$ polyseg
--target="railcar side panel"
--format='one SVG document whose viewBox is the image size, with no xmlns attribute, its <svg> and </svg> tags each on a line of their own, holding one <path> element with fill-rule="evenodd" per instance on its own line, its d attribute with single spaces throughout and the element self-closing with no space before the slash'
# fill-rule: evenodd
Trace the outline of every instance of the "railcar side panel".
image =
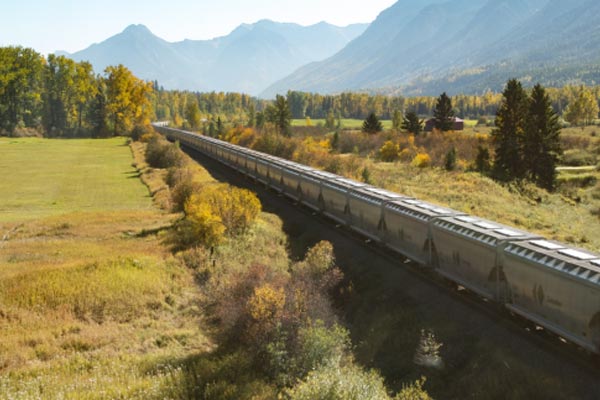
<svg viewBox="0 0 600 400">
<path fill-rule="evenodd" d="M 410 258 L 422 264 L 427 265 L 430 261 L 430 255 L 428 243 L 428 225 L 427 220 L 402 213 L 392 208 L 384 207 L 384 218 L 386 226 L 386 243 L 389 247 Z"/>
<path fill-rule="evenodd" d="M 497 291 L 496 282 L 496 265 L 497 257 L 496 242 L 486 244 L 475 239 L 457 235 L 453 233 L 439 228 L 434 224 L 432 228 L 432 238 L 433 242 L 432 255 L 432 260 L 439 272 L 487 298 L 493 299 Z"/>
<path fill-rule="evenodd" d="M 319 199 L 321 192 L 321 180 L 306 173 L 300 175 L 301 198 L 301 202 L 306 205 L 316 210 L 319 210 Z"/>
<path fill-rule="evenodd" d="M 356 229 L 375 240 L 383 240 L 382 219 L 382 210 L 383 202 L 377 202 L 367 198 L 351 192 L 348 198 L 348 210 L 350 218 L 350 223 L 352 227 Z"/>
<path fill-rule="evenodd" d="M 284 194 L 295 200 L 298 200 L 300 196 L 300 173 L 291 169 L 282 169 L 282 182 L 283 184 L 282 189 Z"/>
<path fill-rule="evenodd" d="M 321 188 L 323 213 L 340 222 L 345 224 L 349 222 L 346 212 L 347 202 L 347 195 L 345 189 L 342 188 L 336 185 L 332 185 L 324 181 Z"/>
</svg>

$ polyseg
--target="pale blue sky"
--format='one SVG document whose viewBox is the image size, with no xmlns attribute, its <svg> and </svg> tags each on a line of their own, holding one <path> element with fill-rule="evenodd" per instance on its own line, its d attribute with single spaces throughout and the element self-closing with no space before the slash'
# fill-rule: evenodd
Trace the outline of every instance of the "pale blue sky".
<svg viewBox="0 0 600 400">
<path fill-rule="evenodd" d="M 130 24 L 144 24 L 155 34 L 169 41 L 177 41 L 185 39 L 206 39 L 226 35 L 241 23 L 250 23 L 266 18 L 281 22 L 294 22 L 303 25 L 309 25 L 324 20 L 335 25 L 346 25 L 359 22 L 372 22 L 380 12 L 394 4 L 397 0 L 254 0 L 250 1 L 236 0 L 130 0 L 0 0 L 0 46 L 15 45 L 31 47 L 44 54 L 59 50 L 75 52 L 120 32 Z"/>
</svg>

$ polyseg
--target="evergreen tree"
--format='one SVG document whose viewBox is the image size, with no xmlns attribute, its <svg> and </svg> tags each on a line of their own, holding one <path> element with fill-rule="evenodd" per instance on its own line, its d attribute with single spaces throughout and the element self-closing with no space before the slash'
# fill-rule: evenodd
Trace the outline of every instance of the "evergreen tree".
<svg viewBox="0 0 600 400">
<path fill-rule="evenodd" d="M 455 117 L 453 112 L 451 99 L 447 95 L 444 91 L 437 100 L 436 105 L 434 110 L 434 114 L 435 128 L 436 128 L 442 131 L 448 131 L 453 130 L 454 126 L 454 121 Z"/>
<path fill-rule="evenodd" d="M 331 142 L 331 146 L 332 150 L 337 150 L 339 146 L 339 134 L 337 130 L 336 130 L 333 135 Z"/>
<path fill-rule="evenodd" d="M 488 148 L 478 144 L 478 150 L 477 155 L 475 161 L 475 170 L 481 173 L 484 174 L 488 174 L 491 168 L 490 161 L 490 154 Z"/>
<path fill-rule="evenodd" d="M 257 112 L 256 114 L 255 121 L 256 119 L 255 124 L 257 128 L 261 129 L 264 127 L 265 121 L 265 114 L 262 112 Z"/>
<path fill-rule="evenodd" d="M 90 122 L 92 129 L 92 137 L 99 138 L 108 136 L 108 130 L 109 132 L 107 121 L 108 116 L 106 92 L 106 87 L 103 81 L 99 80 L 95 98 L 92 100 L 89 113 L 90 115 Z"/>
<path fill-rule="evenodd" d="M 496 116 L 496 127 L 492 132 L 492 137 L 495 148 L 495 159 L 493 167 L 493 173 L 496 178 L 503 181 L 508 181 L 514 179 L 520 179 L 524 177 L 525 169 L 522 154 L 524 133 L 527 120 L 528 97 L 522 87 L 521 83 L 515 79 L 510 79 L 503 93 L 503 99 Z"/>
<path fill-rule="evenodd" d="M 277 95 L 275 101 L 272 105 L 268 106 L 265 112 L 266 120 L 274 124 L 277 128 L 280 134 L 287 137 L 291 136 L 291 119 L 292 117 L 288 102 L 285 96 Z"/>
<path fill-rule="evenodd" d="M 556 181 L 556 166 L 561 152 L 560 143 L 560 127 L 558 121 L 558 117 L 552 108 L 551 100 L 545 90 L 541 85 L 537 84 L 533 89 L 529 103 L 528 112 L 528 116 L 524 138 L 523 155 L 528 178 L 541 187 L 551 191 L 554 189 Z"/>
<path fill-rule="evenodd" d="M 249 107 L 248 114 L 248 121 L 247 126 L 250 127 L 255 127 L 256 123 L 256 113 L 254 104 L 251 103 Z"/>
<path fill-rule="evenodd" d="M 374 134 L 382 131 L 383 127 L 381 123 L 375 113 L 370 113 L 363 123 L 362 127 L 362 131 L 366 133 Z"/>
<path fill-rule="evenodd" d="M 423 130 L 423 120 L 420 120 L 418 116 L 415 112 L 411 111 L 404 116 L 401 128 L 416 136 L 420 134 Z"/>
<path fill-rule="evenodd" d="M 224 125 L 222 121 L 220 116 L 217 117 L 216 128 L 216 133 L 219 137 L 223 134 L 225 130 Z"/>
</svg>

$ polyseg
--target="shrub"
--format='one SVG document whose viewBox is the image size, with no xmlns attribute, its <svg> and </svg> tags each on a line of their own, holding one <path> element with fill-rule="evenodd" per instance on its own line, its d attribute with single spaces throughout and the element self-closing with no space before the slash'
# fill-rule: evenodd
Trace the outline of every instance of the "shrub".
<svg viewBox="0 0 600 400">
<path fill-rule="evenodd" d="M 301 381 L 295 386 L 285 392 L 286 396 L 292 400 L 389 400 L 391 399 L 387 392 L 382 379 L 375 371 L 365 371 L 354 365 L 349 365 L 342 367 L 326 367 L 311 372 L 305 379 Z"/>
<path fill-rule="evenodd" d="M 444 168 L 448 171 L 452 171 L 457 168 L 456 167 L 457 163 L 457 158 L 456 149 L 454 146 L 446 155 L 445 159 Z"/>
<path fill-rule="evenodd" d="M 276 289 L 268 283 L 254 289 L 253 295 L 249 300 L 247 305 L 250 315 L 254 321 L 260 324 L 273 324 L 280 319 L 285 303 L 285 294 L 283 289 Z"/>
<path fill-rule="evenodd" d="M 364 167 L 361 172 L 361 180 L 365 183 L 370 184 L 371 182 L 371 175 L 369 169 L 366 167 Z"/>
<path fill-rule="evenodd" d="M 185 164 L 184 157 L 176 144 L 172 144 L 156 134 L 149 140 L 146 151 L 146 160 L 149 165 L 154 168 L 162 168 L 179 167 Z"/>
<path fill-rule="evenodd" d="M 298 367 L 298 376 L 303 377 L 311 371 L 325 367 L 330 367 L 334 368 L 340 366 L 344 357 L 347 355 L 350 348 L 349 331 L 336 324 L 332 328 L 327 328 L 322 321 L 318 321 L 300 329 L 298 333 L 299 344 L 296 357 L 296 364 Z"/>
<path fill-rule="evenodd" d="M 188 246 L 196 244 L 201 244 L 208 247 L 212 247 L 218 245 L 223 241 L 226 228 L 220 216 L 216 214 L 210 204 L 197 199 L 192 196 L 185 204 L 186 219 L 179 224 L 179 243 L 184 246 Z"/>
<path fill-rule="evenodd" d="M 327 271 L 334 267 L 335 263 L 335 259 L 333 247 L 331 243 L 327 241 L 321 241 L 307 251 L 305 258 L 303 263 L 310 272 L 316 276 L 322 276 Z"/>
<path fill-rule="evenodd" d="M 131 133 L 131 136 L 132 140 L 137 141 L 146 141 L 150 139 L 154 134 L 155 136 L 155 131 L 151 125 L 141 124 L 136 124 Z"/>
<path fill-rule="evenodd" d="M 431 164 L 431 160 L 430 156 L 426 153 L 418 153 L 413 159 L 411 164 L 416 167 L 421 168 L 425 168 L 430 166 Z"/>
<path fill-rule="evenodd" d="M 387 162 L 392 162 L 398 160 L 400 150 L 400 146 L 391 141 L 386 141 L 379 151 L 379 156 L 382 161 Z"/>
<path fill-rule="evenodd" d="M 210 246 L 220 243 L 222 238 L 225 233 L 232 236 L 245 232 L 261 211 L 261 204 L 255 194 L 245 189 L 240 189 L 224 184 L 210 184 L 204 186 L 196 193 L 191 195 L 185 205 L 186 220 L 190 223 L 194 232 L 198 237 L 198 243 Z"/>
<path fill-rule="evenodd" d="M 193 194 L 201 190 L 201 183 L 202 177 L 195 171 L 191 168 L 182 167 L 182 168 L 175 167 L 169 169 L 167 174 L 166 181 L 171 189 L 172 210 L 176 212 L 184 211 L 186 203 Z"/>
</svg>

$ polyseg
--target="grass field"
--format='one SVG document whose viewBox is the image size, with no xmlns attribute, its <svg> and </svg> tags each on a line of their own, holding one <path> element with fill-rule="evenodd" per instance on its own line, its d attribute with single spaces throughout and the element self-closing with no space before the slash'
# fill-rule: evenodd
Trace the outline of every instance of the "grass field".
<svg viewBox="0 0 600 400">
<path fill-rule="evenodd" d="M 66 212 L 80 211 L 138 209 L 149 209 L 152 203 L 147 189 L 139 183 L 136 170 L 131 166 L 131 152 L 124 138 L 101 140 L 48 140 L 33 138 L 24 139 L 0 138 L 0 169 L 11 173 L 5 173 L 0 181 L 0 222 L 20 221 L 62 214 Z"/>
<path fill-rule="evenodd" d="M 0 399 L 72 398 L 101 399 L 126 398 L 165 398 L 170 396 L 177 365 L 189 357 L 204 353 L 211 345 L 202 330 L 201 313 L 197 306 L 198 290 L 191 271 L 183 267 L 164 244 L 162 228 L 170 226 L 176 216 L 161 211 L 153 205 L 148 190 L 138 178 L 138 172 L 132 168 L 132 155 L 125 139 L 93 140 L 53 140 L 0 138 L 0 164 L 5 172 L 0 187 Z"/>
</svg>

